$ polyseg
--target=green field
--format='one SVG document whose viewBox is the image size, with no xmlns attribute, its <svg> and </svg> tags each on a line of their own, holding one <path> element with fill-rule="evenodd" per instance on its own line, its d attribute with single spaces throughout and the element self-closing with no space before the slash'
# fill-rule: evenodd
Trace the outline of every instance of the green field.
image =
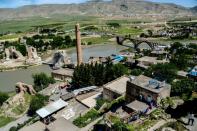
<svg viewBox="0 0 197 131">
<path fill-rule="evenodd" d="M 57 26 L 62 26 L 63 29 L 73 29 L 73 26 L 78 22 L 80 22 L 81 25 L 86 24 L 92 23 L 96 23 L 96 18 L 98 17 L 84 16 L 71 16 L 59 15 L 55 15 L 57 16 L 52 16 L 48 18 L 40 17 L 36 17 L 28 18 L 20 20 L 14 20 L 4 21 L 0 21 L 0 33 L 12 32 L 16 32 L 21 31 L 21 32 L 28 31 L 26 32 L 30 31 L 35 30 L 36 27 L 45 26 L 49 27 L 52 26 L 52 27 Z"/>
<path fill-rule="evenodd" d="M 2 127 L 14 120 L 13 118 L 2 116 L 0 116 L 0 127 Z"/>
</svg>

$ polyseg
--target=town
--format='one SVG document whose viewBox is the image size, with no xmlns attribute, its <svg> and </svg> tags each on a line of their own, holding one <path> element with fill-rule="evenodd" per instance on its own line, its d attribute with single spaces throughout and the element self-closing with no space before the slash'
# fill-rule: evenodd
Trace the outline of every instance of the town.
<svg viewBox="0 0 197 131">
<path fill-rule="evenodd" d="M 134 22 L 131 24 L 126 20 L 108 20 L 104 23 L 100 22 L 100 18 L 98 18 L 99 22 L 95 24 L 83 23 L 92 20 L 91 18 L 71 18 L 72 26 L 67 30 L 63 30 L 65 24 L 59 23 L 50 24 L 46 25 L 32 26 L 34 30 L 29 31 L 25 33 L 19 32 L 12 33 L 8 32 L 0 34 L 0 81 L 3 86 L 10 86 L 0 89 L 0 131 L 89 131 L 196 131 L 197 125 L 197 28 L 196 17 L 192 15 L 184 20 L 173 19 L 162 22 Z M 126 5 L 121 5 L 121 11 L 129 9 Z"/>
</svg>

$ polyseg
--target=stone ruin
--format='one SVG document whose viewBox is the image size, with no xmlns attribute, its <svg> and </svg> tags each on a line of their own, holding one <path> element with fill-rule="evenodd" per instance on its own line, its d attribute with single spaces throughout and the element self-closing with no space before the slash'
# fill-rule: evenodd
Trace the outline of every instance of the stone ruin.
<svg viewBox="0 0 197 131">
<path fill-rule="evenodd" d="M 15 59 L 21 61 L 23 61 L 25 59 L 23 55 L 18 51 L 16 49 L 14 46 L 10 46 L 10 47 L 5 49 L 5 54 L 6 58 L 5 59 L 6 61 L 10 61 L 11 59 Z"/>
<path fill-rule="evenodd" d="M 20 82 L 16 83 L 16 91 L 18 94 L 23 93 L 24 94 L 25 93 L 29 93 L 31 95 L 35 95 L 36 93 L 36 92 L 33 87 L 34 86 L 30 85 Z"/>
<path fill-rule="evenodd" d="M 26 64 L 41 64 L 42 62 L 41 57 L 38 56 L 36 48 L 29 46 L 31 47 L 27 47 L 27 55 Z"/>
<path fill-rule="evenodd" d="M 47 63 L 53 68 L 56 69 L 56 68 L 60 68 L 65 65 L 68 65 L 72 63 L 71 60 L 70 56 L 69 58 L 68 56 L 66 52 L 67 51 L 62 51 L 64 50 L 60 51 L 57 51 L 53 56 L 52 60 Z"/>
<path fill-rule="evenodd" d="M 11 97 L 5 102 L 3 104 L 1 108 L 4 113 L 8 116 L 12 117 L 16 117 L 17 119 L 18 115 L 13 112 L 12 109 L 13 109 L 18 106 L 20 105 L 24 105 L 26 101 L 24 94 L 27 93 L 29 93 L 31 95 L 35 95 L 36 93 L 36 92 L 33 87 L 34 86 L 30 85 L 20 82 L 17 82 L 15 88 L 16 86 L 16 92 L 17 94 L 12 97 Z"/>
</svg>

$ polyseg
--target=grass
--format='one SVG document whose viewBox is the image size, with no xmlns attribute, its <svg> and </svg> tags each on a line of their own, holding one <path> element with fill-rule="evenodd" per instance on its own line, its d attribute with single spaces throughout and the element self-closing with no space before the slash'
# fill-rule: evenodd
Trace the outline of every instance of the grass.
<svg viewBox="0 0 197 131">
<path fill-rule="evenodd" d="M 14 120 L 14 119 L 10 117 L 0 116 L 0 127 L 2 127 L 6 125 L 12 121 Z"/>
<path fill-rule="evenodd" d="M 107 42 L 109 42 L 110 37 L 93 37 L 89 38 L 86 38 L 82 39 L 82 42 L 87 42 L 85 43 L 91 42 L 93 44 L 99 44 Z"/>
<path fill-rule="evenodd" d="M 158 129 L 155 131 L 162 131 L 163 128 L 168 127 L 169 127 L 177 131 L 183 131 L 188 130 L 183 126 L 184 125 L 179 122 L 170 122 L 168 123 L 167 123 L 162 126 Z"/>
<path fill-rule="evenodd" d="M 92 109 L 89 111 L 84 115 L 77 118 L 73 121 L 73 125 L 74 124 L 79 127 L 81 128 L 84 127 L 99 117 L 99 115 L 98 111 L 93 108 L 94 109 Z"/>
<path fill-rule="evenodd" d="M 13 39 L 17 39 L 22 36 L 22 33 L 18 33 L 20 34 L 16 34 L 4 35 L 0 37 L 0 40 L 4 40 Z"/>
<path fill-rule="evenodd" d="M 136 131 L 146 131 L 147 130 L 155 124 L 156 124 L 157 120 L 151 120 L 147 119 L 142 122 L 144 123 L 134 125 L 133 123 L 133 126 Z"/>
<path fill-rule="evenodd" d="M 22 114 L 26 111 L 26 107 L 22 104 L 21 104 L 17 106 L 12 109 L 13 110 L 11 111 L 17 115 L 21 115 Z"/>
<path fill-rule="evenodd" d="M 144 32 L 142 31 L 144 30 L 132 28 L 124 27 L 122 27 L 118 29 L 117 28 L 116 33 L 124 35 L 129 35 L 127 34 L 134 35 L 139 35 Z"/>
<path fill-rule="evenodd" d="M 53 27 L 62 26 L 62 29 L 73 29 L 75 24 L 78 22 L 80 22 L 80 24 L 91 23 L 92 21 L 92 23 L 96 22 L 96 18 L 98 17 L 88 16 L 77 16 L 59 15 L 54 15 L 48 18 L 42 17 L 36 17 L 26 18 L 18 20 L 12 20 L 4 21 L 0 21 L 0 33 L 12 32 L 23 31 L 21 32 L 26 32 L 31 31 L 37 29 L 34 27 Z"/>
</svg>

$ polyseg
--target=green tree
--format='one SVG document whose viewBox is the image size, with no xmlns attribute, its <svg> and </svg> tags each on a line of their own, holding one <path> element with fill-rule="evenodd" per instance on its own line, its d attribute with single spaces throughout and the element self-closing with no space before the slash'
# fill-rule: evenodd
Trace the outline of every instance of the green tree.
<svg viewBox="0 0 197 131">
<path fill-rule="evenodd" d="M 111 27 L 118 28 L 121 26 L 119 23 L 111 22 L 106 24 Z"/>
<path fill-rule="evenodd" d="M 170 50 L 171 53 L 175 52 L 174 51 L 179 49 L 183 47 L 183 43 L 182 45 L 180 42 L 176 42 L 172 44 Z"/>
<path fill-rule="evenodd" d="M 22 44 L 17 44 L 16 46 L 16 50 L 17 50 L 24 56 L 26 56 L 27 53 L 26 46 Z"/>
<path fill-rule="evenodd" d="M 150 67 L 145 71 L 145 75 L 146 75 L 150 77 L 156 78 L 162 81 L 165 80 L 170 83 L 171 82 L 176 78 L 177 72 L 178 70 L 176 66 L 172 64 L 168 63 L 164 63 L 166 64 L 159 64 L 153 65 Z"/>
<path fill-rule="evenodd" d="M 191 96 L 193 91 L 197 91 L 197 85 L 194 81 L 187 79 L 182 79 L 184 80 L 180 80 L 172 83 L 172 87 L 171 94 L 174 96 L 180 96 L 184 99 L 189 99 Z"/>
<path fill-rule="evenodd" d="M 118 122 L 114 123 L 113 128 L 112 126 L 113 131 L 129 131 L 127 127 L 127 125 L 120 121 L 116 121 Z"/>
<path fill-rule="evenodd" d="M 44 106 L 45 106 L 48 101 L 49 97 L 48 96 L 44 96 L 40 94 L 35 94 L 37 95 L 33 96 L 32 101 L 31 99 L 30 106 L 28 111 L 28 115 L 33 116 L 36 112 L 36 111 Z"/>
<path fill-rule="evenodd" d="M 9 131 L 18 131 L 17 127 L 14 126 L 10 128 Z"/>
<path fill-rule="evenodd" d="M 81 64 L 81 65 L 76 67 L 74 71 L 72 81 L 75 86 L 76 84 L 76 87 L 87 86 L 95 85 L 100 86 L 119 77 L 123 75 L 128 73 L 128 70 L 124 65 L 120 64 L 113 65 L 111 61 L 109 60 L 106 65 L 101 64 L 97 64 L 97 62 L 95 65 L 91 64 L 92 65 L 86 64 Z"/>
<path fill-rule="evenodd" d="M 53 38 L 52 45 L 53 48 L 57 48 L 63 45 L 65 43 L 63 42 L 64 40 L 61 36 L 57 36 Z"/>
<path fill-rule="evenodd" d="M 0 107 L 9 97 L 7 93 L 0 92 Z"/>
<path fill-rule="evenodd" d="M 34 86 L 37 92 L 38 91 L 39 91 L 45 88 L 50 84 L 56 83 L 55 82 L 55 81 L 52 77 L 48 76 L 44 73 L 40 73 L 38 74 L 34 74 L 32 75 L 34 82 Z"/>
<path fill-rule="evenodd" d="M 138 76 L 142 74 L 144 72 L 142 70 L 138 69 L 135 69 L 131 70 L 131 75 Z"/>
</svg>

